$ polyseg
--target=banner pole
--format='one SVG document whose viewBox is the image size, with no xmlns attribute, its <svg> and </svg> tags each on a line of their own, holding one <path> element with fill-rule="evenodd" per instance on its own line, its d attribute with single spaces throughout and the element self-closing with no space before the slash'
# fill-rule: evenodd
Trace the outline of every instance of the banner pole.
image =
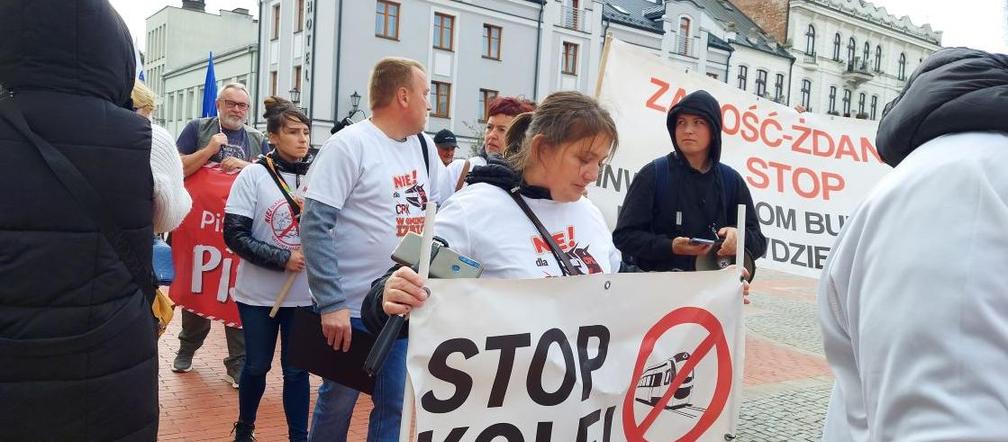
<svg viewBox="0 0 1008 442">
<path fill-rule="evenodd" d="M 744 312 L 739 304 L 740 313 L 735 328 L 735 341 L 734 345 L 735 353 L 733 360 L 733 378 L 731 396 L 731 411 L 728 428 L 730 432 L 724 436 L 724 440 L 734 440 L 737 436 L 739 416 L 745 358 L 745 339 Z M 746 205 L 738 204 L 736 229 L 737 233 L 736 244 L 736 267 L 739 273 L 739 278 L 743 277 L 745 253 L 745 237 Z"/>
<path fill-rule="evenodd" d="M 421 279 L 426 282 L 429 275 L 431 250 L 433 245 L 434 228 L 433 228 L 437 205 L 428 201 L 425 209 L 425 218 L 423 227 L 420 251 L 418 262 L 419 269 L 418 273 Z M 404 384 L 403 406 L 400 427 L 400 441 L 407 441 L 411 439 L 411 432 L 416 416 L 414 390 L 407 368 Z M 407 340 L 407 357 L 408 355 L 408 338 Z"/>
<path fill-rule="evenodd" d="M 605 39 L 600 61 L 600 68 L 598 77 L 596 83 L 594 98 L 598 99 L 601 93 L 606 67 L 608 56 L 613 38 L 612 32 L 608 32 Z"/>
</svg>

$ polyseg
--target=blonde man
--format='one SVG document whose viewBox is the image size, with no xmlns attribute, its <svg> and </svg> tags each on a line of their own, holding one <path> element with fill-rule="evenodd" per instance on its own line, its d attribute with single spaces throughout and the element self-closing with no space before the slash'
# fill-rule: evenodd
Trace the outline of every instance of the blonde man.
<svg viewBox="0 0 1008 442">
<path fill-rule="evenodd" d="M 424 206 L 428 199 L 439 203 L 449 193 L 445 169 L 438 157 L 435 144 L 423 131 L 430 108 L 428 100 L 430 84 L 423 66 L 415 61 L 402 58 L 384 58 L 375 65 L 370 78 L 369 96 L 372 118 L 340 130 L 324 144 L 303 189 L 306 205 L 301 225 L 301 234 L 310 288 L 322 320 L 322 330 L 333 349 L 348 351 L 351 345 L 351 329 L 366 330 L 360 318 L 361 304 L 373 281 L 381 276 L 391 264 L 389 257 L 401 238 L 410 231 L 419 231 L 424 219 Z M 368 435 L 368 441 L 398 440 L 405 373 L 405 339 L 395 343 L 387 361 L 376 378 Z M 345 441 L 351 416 L 359 392 L 326 380 L 320 388 L 310 433 L 310 440 Z"/>
</svg>

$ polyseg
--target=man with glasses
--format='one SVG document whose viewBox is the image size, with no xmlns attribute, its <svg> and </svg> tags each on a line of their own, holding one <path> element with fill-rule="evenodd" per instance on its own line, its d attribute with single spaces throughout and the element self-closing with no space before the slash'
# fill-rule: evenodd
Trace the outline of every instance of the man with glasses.
<svg viewBox="0 0 1008 442">
<path fill-rule="evenodd" d="M 250 98 L 245 86 L 239 83 L 230 83 L 221 88 L 216 101 L 217 117 L 200 118 L 189 122 L 179 136 L 176 143 L 182 159 L 184 175 L 189 177 L 209 162 L 219 163 L 224 172 L 238 171 L 269 149 L 261 132 L 245 124 L 250 104 Z M 179 373 L 191 371 L 194 354 L 203 344 L 210 331 L 210 320 L 182 308 L 182 326 L 179 335 L 180 345 L 172 370 Z M 237 388 L 241 370 L 244 363 L 244 335 L 241 329 L 226 327 L 225 332 L 229 356 L 223 360 L 233 387 Z"/>
<path fill-rule="evenodd" d="M 264 137 L 259 131 L 245 124 L 250 105 L 250 98 L 245 86 L 239 83 L 231 83 L 222 88 L 216 101 L 217 117 L 200 118 L 189 122 L 179 136 L 176 144 L 182 157 L 184 174 L 188 177 L 209 162 L 217 162 L 225 172 L 238 171 L 262 153 L 268 152 L 268 146 L 264 146 Z"/>
</svg>

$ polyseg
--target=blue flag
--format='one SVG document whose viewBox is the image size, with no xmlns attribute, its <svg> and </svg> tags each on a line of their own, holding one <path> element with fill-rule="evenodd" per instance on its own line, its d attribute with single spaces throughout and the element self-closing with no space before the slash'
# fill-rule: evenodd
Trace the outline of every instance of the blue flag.
<svg viewBox="0 0 1008 442">
<path fill-rule="evenodd" d="M 209 53 L 208 64 L 206 74 L 203 94 L 202 109 L 202 113 L 201 117 L 212 117 L 217 116 L 217 109 L 215 103 L 217 96 L 217 89 L 212 52 Z"/>
</svg>

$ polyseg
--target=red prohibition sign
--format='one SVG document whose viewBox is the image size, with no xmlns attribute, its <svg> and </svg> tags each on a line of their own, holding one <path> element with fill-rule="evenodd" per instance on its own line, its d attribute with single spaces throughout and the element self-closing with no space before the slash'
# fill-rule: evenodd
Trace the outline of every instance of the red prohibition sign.
<svg viewBox="0 0 1008 442">
<path fill-rule="evenodd" d="M 682 307 L 669 313 L 660 320 L 645 334 L 631 379 L 631 387 L 628 391 L 623 404 L 623 422 L 624 434 L 629 442 L 646 442 L 645 434 L 682 384 L 698 363 L 714 348 L 717 365 L 717 373 L 714 393 L 710 404 L 700 417 L 692 429 L 679 439 L 679 441 L 696 441 L 717 420 L 725 406 L 732 386 L 732 368 L 730 352 L 720 321 L 708 311 L 697 307 Z M 638 425 L 634 411 L 635 387 L 642 374 L 646 362 L 659 338 L 673 327 L 681 324 L 696 324 L 705 328 L 709 334 L 698 346 L 670 383 L 667 391 L 643 420 Z"/>
</svg>

